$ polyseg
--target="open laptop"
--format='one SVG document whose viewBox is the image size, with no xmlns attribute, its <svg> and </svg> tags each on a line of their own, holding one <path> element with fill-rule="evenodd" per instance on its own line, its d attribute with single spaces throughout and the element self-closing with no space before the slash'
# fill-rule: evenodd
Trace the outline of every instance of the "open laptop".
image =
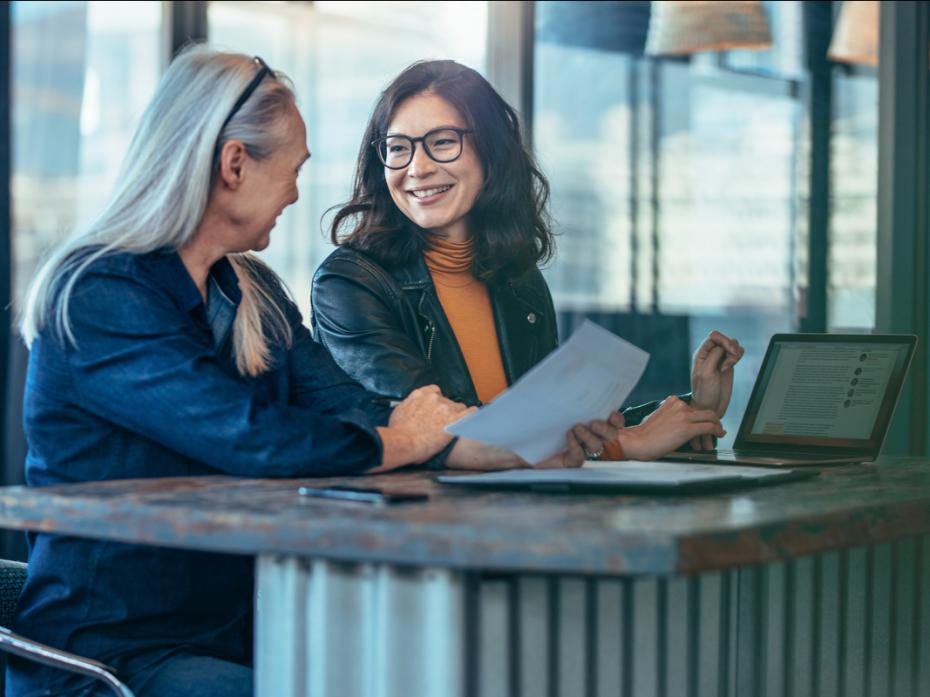
<svg viewBox="0 0 930 697">
<path fill-rule="evenodd" d="M 828 465 L 873 461 L 878 457 L 916 345 L 916 337 L 911 335 L 776 334 L 772 337 L 758 375 L 732 450 L 670 453 L 663 460 L 768 466 Z"/>
</svg>

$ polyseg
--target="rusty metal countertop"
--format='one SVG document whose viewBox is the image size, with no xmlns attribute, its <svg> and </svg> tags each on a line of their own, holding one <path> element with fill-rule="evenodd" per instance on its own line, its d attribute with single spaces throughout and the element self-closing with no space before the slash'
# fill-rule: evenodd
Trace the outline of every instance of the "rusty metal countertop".
<svg viewBox="0 0 930 697">
<path fill-rule="evenodd" d="M 644 496 L 482 492 L 437 484 L 434 472 L 412 471 L 365 477 L 302 480 L 240 479 L 226 476 L 111 481 L 36 488 L 0 487 L 0 527 L 166 546 L 247 554 L 284 554 L 345 561 L 499 571 L 550 572 L 621 576 L 686 574 L 762 563 L 930 533 L 930 459 L 893 457 L 870 464 L 825 469 L 816 479 L 773 486 L 689 496 Z M 301 497 L 296 490 L 302 483 L 319 486 L 339 483 L 425 491 L 430 497 L 427 502 L 384 506 Z"/>
</svg>

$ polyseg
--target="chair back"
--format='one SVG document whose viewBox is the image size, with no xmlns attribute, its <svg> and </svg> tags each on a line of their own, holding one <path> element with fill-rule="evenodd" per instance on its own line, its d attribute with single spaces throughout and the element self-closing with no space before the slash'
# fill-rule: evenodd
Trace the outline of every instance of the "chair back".
<svg viewBox="0 0 930 697">
<path fill-rule="evenodd" d="M 20 562 L 0 559 L 0 626 L 8 627 L 12 624 L 21 592 L 27 576 L 27 564 Z"/>
</svg>

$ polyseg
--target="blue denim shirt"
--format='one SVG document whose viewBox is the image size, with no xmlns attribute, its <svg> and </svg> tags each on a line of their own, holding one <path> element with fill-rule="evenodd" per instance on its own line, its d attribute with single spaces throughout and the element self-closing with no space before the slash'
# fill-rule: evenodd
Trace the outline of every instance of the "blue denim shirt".
<svg viewBox="0 0 930 697">
<path fill-rule="evenodd" d="M 273 347 L 273 368 L 254 379 L 239 376 L 231 349 L 231 328 L 240 294 L 234 270 L 224 258 L 211 269 L 207 306 L 176 252 L 113 255 L 98 261 L 78 277 L 68 310 L 77 345 L 62 341 L 47 327 L 32 345 L 25 391 L 24 417 L 28 448 L 26 475 L 29 486 L 112 479 L 223 474 L 251 477 L 293 477 L 355 473 L 380 463 L 382 445 L 375 428 L 386 423 L 387 410 L 370 402 L 372 395 L 348 378 L 302 325 L 300 314 L 273 279 L 295 336 L 292 348 Z M 252 561 L 248 557 L 176 550 L 31 533 L 29 575 L 20 603 L 14 629 L 30 637 L 131 671 L 140 656 L 164 654 L 183 648 L 242 663 L 251 662 Z M 8 678 L 15 695 L 57 694 L 86 680 L 14 659 Z"/>
</svg>

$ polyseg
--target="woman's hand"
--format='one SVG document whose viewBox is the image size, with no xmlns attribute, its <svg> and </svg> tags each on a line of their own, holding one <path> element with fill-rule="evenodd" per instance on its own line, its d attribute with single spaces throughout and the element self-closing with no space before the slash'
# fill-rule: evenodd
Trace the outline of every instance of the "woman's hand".
<svg viewBox="0 0 930 697">
<path fill-rule="evenodd" d="M 476 409 L 467 407 L 443 397 L 438 386 L 430 385 L 413 390 L 392 412 L 387 427 L 378 427 L 383 444 L 383 454 L 381 466 L 369 471 L 373 473 L 386 471 L 410 464 L 422 463 L 438 452 L 450 442 L 453 436 L 445 431 L 445 427 Z"/>
<path fill-rule="evenodd" d="M 617 440 L 624 423 L 624 416 L 619 412 L 613 412 L 607 420 L 594 420 L 587 426 L 580 424 L 575 425 L 566 435 L 566 447 L 555 455 L 535 465 L 527 465 L 538 469 L 557 468 L 574 468 L 582 466 L 587 459 L 597 459 L 602 453 L 607 443 Z"/>
<path fill-rule="evenodd" d="M 697 438 L 715 436 L 722 438 L 725 434 L 716 411 L 706 409 L 697 409 L 674 396 L 670 396 L 651 414 L 639 425 L 623 429 L 620 433 L 619 439 L 627 458 L 638 460 L 651 460 L 662 456 L 676 449 L 685 443 Z"/>
<path fill-rule="evenodd" d="M 698 410 L 708 409 L 713 410 L 721 419 L 725 413 L 731 397 L 734 373 L 733 368 L 743 356 L 744 350 L 735 339 L 730 338 L 717 331 L 713 331 L 695 353 L 692 374 L 692 406 Z M 713 440 L 709 434 L 691 439 L 691 447 L 696 450 L 710 450 L 714 448 Z"/>
<path fill-rule="evenodd" d="M 585 450 L 593 454 L 602 451 L 606 443 L 615 440 L 624 423 L 622 414 L 615 412 L 607 421 L 596 420 L 587 426 L 578 424 L 566 433 L 566 447 L 555 455 L 533 466 L 511 451 L 491 446 L 468 439 L 460 438 L 446 460 L 446 465 L 451 468 L 469 469 L 486 471 L 519 468 L 569 468 L 580 467 L 586 459 Z"/>
<path fill-rule="evenodd" d="M 691 379 L 692 393 L 692 405 L 700 410 L 709 409 L 715 411 L 718 417 L 723 418 L 730 400 L 733 383 L 733 368 L 743 356 L 744 350 L 736 340 L 728 337 L 717 331 L 713 331 L 702 344 L 695 353 Z"/>
</svg>

